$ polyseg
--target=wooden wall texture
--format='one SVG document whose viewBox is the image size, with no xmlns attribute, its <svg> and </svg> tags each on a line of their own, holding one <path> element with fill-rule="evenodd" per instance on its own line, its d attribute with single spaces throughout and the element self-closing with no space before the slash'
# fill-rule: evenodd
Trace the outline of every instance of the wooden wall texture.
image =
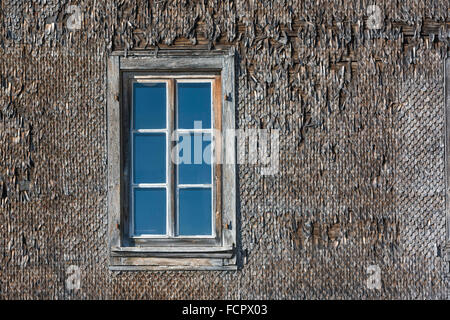
<svg viewBox="0 0 450 320">
<path fill-rule="evenodd" d="M 242 0 L 230 1 L 146 0 L 114 1 L 4 0 L 0 2 L 0 298 L 14 298 L 133 298 L 170 299 L 267 298 L 271 299 L 368 298 L 444 299 L 449 293 L 448 264 L 443 258 L 442 247 L 445 243 L 444 98 L 443 66 L 450 38 L 449 0 L 375 0 L 382 13 L 382 29 L 371 29 L 367 7 L 375 2 L 363 0 L 277 1 Z M 106 60 L 111 50 L 163 50 L 183 48 L 210 50 L 228 47 L 238 56 L 237 84 L 237 127 L 280 129 L 280 173 L 264 177 L 254 165 L 239 165 L 240 271 L 234 272 L 113 272 L 108 269 L 106 193 Z M 71 290 L 66 286 L 67 269 L 71 264 L 81 268 L 81 289 Z M 367 267 L 374 264 L 381 268 L 382 289 L 367 288 Z M 67 12 L 69 5 L 77 5 L 82 15 L 81 29 L 71 31 L 66 24 L 74 15 Z"/>
</svg>

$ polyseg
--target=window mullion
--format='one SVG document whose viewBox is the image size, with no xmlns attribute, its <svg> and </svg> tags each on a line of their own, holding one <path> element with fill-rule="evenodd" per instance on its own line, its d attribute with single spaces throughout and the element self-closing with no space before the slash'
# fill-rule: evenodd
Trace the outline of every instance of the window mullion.
<svg viewBox="0 0 450 320">
<path fill-rule="evenodd" d="M 168 83 L 168 95 L 167 102 L 168 100 L 167 129 L 167 193 L 168 201 L 167 205 L 168 211 L 168 234 L 171 238 L 175 236 L 175 197 L 174 195 L 175 189 L 174 164 L 171 158 L 171 151 L 173 147 L 172 135 L 174 130 L 175 108 L 175 83 L 174 79 L 170 79 Z"/>
</svg>

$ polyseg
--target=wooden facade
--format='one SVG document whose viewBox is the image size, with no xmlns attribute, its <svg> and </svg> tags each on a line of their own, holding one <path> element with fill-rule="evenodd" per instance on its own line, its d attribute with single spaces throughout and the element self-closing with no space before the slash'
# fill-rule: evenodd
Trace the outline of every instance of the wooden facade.
<svg viewBox="0 0 450 320">
<path fill-rule="evenodd" d="M 211 0 L 33 1 L 4 0 L 0 5 L 0 298 L 55 299 L 119 298 L 130 299 L 253 299 L 448 299 L 450 289 L 449 210 L 449 67 L 445 68 L 450 38 L 449 0 L 375 1 L 357 0 L 227 1 Z M 169 64 L 173 55 L 216 55 L 226 51 L 235 56 L 235 93 L 227 98 L 235 98 L 234 127 L 280 130 L 279 172 L 265 176 L 256 164 L 236 165 L 236 196 L 223 200 L 222 208 L 236 201 L 236 270 L 152 271 L 110 270 L 110 237 L 117 225 L 109 221 L 108 210 L 121 208 L 117 198 L 108 198 L 121 183 L 110 179 L 109 172 L 118 170 L 119 154 L 108 148 L 108 123 L 114 115 L 108 108 L 118 102 L 107 90 L 119 85 L 108 76 L 108 71 L 121 72 L 112 61 L 125 58 L 124 68 L 135 70 L 135 61 L 149 56 Z M 379 266 L 382 287 L 374 288 L 369 285 L 371 266 Z M 75 269 L 79 272 L 80 288 L 67 285 Z M 152 263 L 177 264 L 177 258 L 154 257 Z M 222 248 L 215 253 L 222 259 L 230 254 Z M 190 263 L 206 263 L 198 255 Z"/>
</svg>

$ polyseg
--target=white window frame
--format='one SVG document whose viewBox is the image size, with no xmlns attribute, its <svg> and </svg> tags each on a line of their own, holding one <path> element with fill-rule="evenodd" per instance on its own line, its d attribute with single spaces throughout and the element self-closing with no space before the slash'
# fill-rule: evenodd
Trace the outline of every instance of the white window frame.
<svg viewBox="0 0 450 320">
<path fill-rule="evenodd" d="M 131 238 L 136 239 L 171 239 L 175 237 L 186 239 L 192 239 L 215 238 L 217 230 L 215 221 L 213 216 L 215 204 L 214 198 L 216 189 L 213 181 L 209 184 L 182 184 L 172 185 L 172 166 L 170 164 L 171 155 L 172 133 L 177 137 L 181 134 L 201 133 L 204 134 L 213 134 L 214 126 L 214 104 L 213 93 L 214 77 L 193 77 L 189 75 L 179 75 L 175 76 L 163 73 L 160 78 L 153 76 L 142 76 L 132 79 L 129 90 L 133 90 L 134 83 L 165 83 L 166 87 L 166 129 L 130 129 L 130 145 L 131 149 L 130 156 L 131 176 L 130 183 L 131 191 L 130 198 L 131 202 L 130 211 L 134 213 L 134 188 L 164 188 L 166 191 L 166 233 L 163 235 L 133 235 L 135 223 L 133 214 L 130 214 L 130 228 L 129 233 Z M 174 204 L 173 198 L 170 193 L 176 188 L 175 199 L 179 199 L 179 189 L 186 188 L 211 188 L 212 193 L 211 202 L 211 235 L 201 235 L 179 236 L 179 223 L 174 222 L 179 221 L 179 217 L 174 218 L 170 213 Z M 164 133 L 166 137 L 166 183 L 137 184 L 133 183 L 134 167 L 133 133 Z M 177 129 L 178 120 L 177 113 L 172 110 L 177 110 L 177 89 L 173 100 L 170 95 L 174 92 L 168 88 L 172 86 L 176 87 L 178 83 L 193 83 L 209 83 L 211 86 L 211 129 Z M 179 166 L 175 166 L 176 181 L 179 181 Z M 175 212 L 178 216 L 180 211 L 179 205 L 179 201 L 175 201 L 176 205 Z M 131 126 L 134 120 L 134 114 L 130 107 L 130 116 Z M 215 172 L 213 163 L 211 166 L 211 178 L 213 179 Z M 131 93 L 131 97 L 130 106 L 134 105 L 134 97 Z M 212 138 L 211 145 L 211 149 L 214 150 L 214 141 Z M 172 109 L 170 101 L 176 101 Z M 215 155 L 212 153 L 212 164 Z M 173 118 L 175 118 L 175 126 L 173 126 Z M 174 79 L 173 83 L 167 79 Z"/>
<path fill-rule="evenodd" d="M 166 212 L 171 210 L 171 201 L 169 200 L 171 187 L 169 160 L 170 154 L 169 156 L 170 136 L 170 125 L 169 94 L 169 80 L 163 79 L 147 79 L 143 80 L 137 79 L 133 79 L 132 81 L 130 90 L 133 91 L 133 87 L 135 83 L 165 83 L 166 87 L 166 129 L 135 129 L 131 128 L 134 121 L 134 114 L 132 107 L 134 104 L 134 95 L 131 93 L 130 110 L 130 146 L 131 150 L 130 155 L 130 167 L 131 165 L 130 173 L 131 177 L 129 182 L 130 186 L 130 211 L 134 213 L 134 189 L 139 188 L 164 188 L 166 191 Z M 164 133 L 166 140 L 166 158 L 165 162 L 166 166 L 166 183 L 136 184 L 133 182 L 134 174 L 134 133 Z M 171 236 L 169 224 L 171 222 L 170 215 L 166 214 L 166 235 L 146 235 L 138 236 L 134 235 L 134 231 L 135 223 L 133 214 L 130 214 L 129 233 L 132 238 L 167 238 Z"/>
</svg>

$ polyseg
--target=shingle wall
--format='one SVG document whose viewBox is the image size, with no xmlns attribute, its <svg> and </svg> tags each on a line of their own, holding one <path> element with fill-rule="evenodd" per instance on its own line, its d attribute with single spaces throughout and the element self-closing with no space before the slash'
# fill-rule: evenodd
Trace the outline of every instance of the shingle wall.
<svg viewBox="0 0 450 320">
<path fill-rule="evenodd" d="M 447 298 L 446 266 L 440 250 L 445 243 L 444 107 L 443 64 L 449 40 L 449 1 L 378 1 L 382 30 L 372 30 L 368 12 L 369 1 L 95 1 L 0 1 L 0 298 L 150 298 L 155 299 L 178 298 L 296 298 Z M 238 168 L 241 269 L 236 272 L 112 272 L 108 270 L 106 191 L 106 58 L 112 50 L 153 50 L 158 49 L 192 48 L 207 49 L 230 47 L 237 55 L 237 127 L 280 129 L 280 173 L 264 177 L 257 166 L 242 164 Z M 81 289 L 71 291 L 66 283 L 70 264 L 81 269 Z M 379 265 L 383 285 L 380 290 L 368 288 L 369 265 Z M 68 5 L 76 5 L 83 18 L 80 30 L 69 30 L 68 24 L 74 16 Z"/>
</svg>

